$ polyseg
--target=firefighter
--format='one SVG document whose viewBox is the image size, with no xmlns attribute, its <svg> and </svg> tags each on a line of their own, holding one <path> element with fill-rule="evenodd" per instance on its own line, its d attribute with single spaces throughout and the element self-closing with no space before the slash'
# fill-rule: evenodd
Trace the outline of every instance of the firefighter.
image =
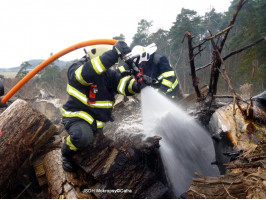
<svg viewBox="0 0 266 200">
<path fill-rule="evenodd" d="M 161 92 L 171 99 L 175 100 L 179 100 L 182 96 L 182 94 L 179 82 L 176 74 L 174 70 L 171 66 L 167 58 L 162 54 L 157 51 L 157 46 L 153 43 L 145 47 L 141 46 L 138 45 L 133 48 L 131 54 L 132 57 L 136 57 L 136 55 L 139 55 L 137 59 L 134 61 L 138 66 L 143 68 L 143 73 L 148 76 L 152 78 L 153 78 L 154 82 L 152 86 L 157 90 Z"/>
<path fill-rule="evenodd" d="M 108 45 L 100 45 L 94 46 L 87 52 L 90 57 L 86 56 L 77 62 L 71 65 L 68 71 L 68 80 L 67 91 L 69 95 L 69 98 L 62 108 L 63 122 L 64 125 L 69 134 L 62 146 L 62 159 L 63 169 L 70 172 L 74 172 L 76 169 L 72 157 L 78 150 L 81 150 L 93 144 L 94 133 L 101 132 L 105 122 L 113 121 L 112 112 L 115 94 L 119 93 L 126 96 L 130 96 L 140 92 L 140 87 L 133 76 L 123 76 L 119 70 L 108 69 L 117 62 L 119 57 L 121 58 L 132 50 L 124 41 L 118 41 L 114 46 Z"/>
</svg>

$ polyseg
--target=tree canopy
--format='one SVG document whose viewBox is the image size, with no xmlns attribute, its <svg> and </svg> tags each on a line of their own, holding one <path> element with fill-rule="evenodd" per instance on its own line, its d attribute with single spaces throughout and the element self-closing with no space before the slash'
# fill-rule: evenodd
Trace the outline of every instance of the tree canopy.
<svg viewBox="0 0 266 200">
<path fill-rule="evenodd" d="M 215 34 L 227 27 L 232 17 L 239 0 L 233 0 L 227 12 L 223 13 L 219 13 L 212 9 L 201 17 L 196 11 L 183 8 L 179 14 L 177 14 L 176 20 L 173 24 L 170 30 L 159 29 L 155 32 L 151 32 L 152 22 L 142 19 L 138 24 L 137 32 L 132 39 L 131 47 L 138 45 L 147 45 L 153 42 L 157 45 L 159 51 L 167 56 L 176 71 L 183 86 L 190 85 L 185 92 L 192 92 L 192 87 L 188 64 L 189 62 L 187 44 L 182 40 L 187 30 L 194 36 L 193 42 L 197 43 L 205 38 L 209 37 L 209 31 Z M 249 0 L 243 6 L 230 32 L 226 41 L 225 47 L 222 53 L 225 54 L 236 50 L 248 44 L 266 36 L 266 1 L 256 0 Z M 253 94 L 260 92 L 265 90 L 266 74 L 266 48 L 265 41 L 264 41 L 234 56 L 226 61 L 229 69 L 229 74 L 232 78 L 232 81 L 237 89 L 243 84 L 248 83 L 253 85 Z M 205 42 L 205 49 L 200 55 L 196 57 L 195 62 L 196 68 L 211 62 L 212 50 L 211 42 Z M 208 84 L 209 68 L 197 72 L 201 82 Z M 225 92 L 229 89 L 220 81 L 219 87 Z"/>
</svg>

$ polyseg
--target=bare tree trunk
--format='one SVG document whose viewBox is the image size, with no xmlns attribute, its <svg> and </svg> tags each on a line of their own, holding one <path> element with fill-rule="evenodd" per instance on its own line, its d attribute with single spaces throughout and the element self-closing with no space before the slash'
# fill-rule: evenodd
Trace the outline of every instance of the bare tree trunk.
<svg viewBox="0 0 266 200">
<path fill-rule="evenodd" d="M 199 89 L 198 85 L 199 81 L 198 77 L 196 75 L 194 59 L 195 55 L 194 56 L 193 51 L 195 47 L 192 46 L 192 39 L 193 37 L 187 30 L 186 35 L 188 39 L 189 55 L 190 62 L 191 74 L 193 85 L 194 88 L 197 95 L 198 99 L 201 99 L 202 97 L 202 96 Z M 199 54 L 200 52 L 201 51 L 203 50 L 199 50 Z"/>
</svg>

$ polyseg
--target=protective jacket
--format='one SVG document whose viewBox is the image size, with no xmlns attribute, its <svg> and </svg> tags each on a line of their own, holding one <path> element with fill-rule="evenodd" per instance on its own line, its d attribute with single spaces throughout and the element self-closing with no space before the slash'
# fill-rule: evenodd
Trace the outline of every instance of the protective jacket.
<svg viewBox="0 0 266 200">
<path fill-rule="evenodd" d="M 69 95 L 69 99 L 63 106 L 62 112 L 63 120 L 67 118 L 69 119 L 78 120 L 82 119 L 88 122 L 94 128 L 102 128 L 105 122 L 112 120 L 112 111 L 115 99 L 114 96 L 118 93 L 127 96 L 140 92 L 137 86 L 135 79 L 130 76 L 123 77 L 119 70 L 108 69 L 117 62 L 118 56 L 117 52 L 114 50 L 110 50 L 99 56 L 90 60 L 83 58 L 71 66 L 68 71 L 68 78 L 69 82 L 67 86 L 67 91 Z"/>
<path fill-rule="evenodd" d="M 154 85 L 155 88 L 157 88 L 164 93 L 168 95 L 172 98 L 175 98 L 179 87 L 178 84 L 178 79 L 173 69 L 170 65 L 168 59 L 163 55 L 157 52 L 156 52 L 151 55 L 151 56 L 148 62 L 147 61 L 143 67 L 143 70 L 144 74 L 155 79 L 156 81 Z"/>
</svg>

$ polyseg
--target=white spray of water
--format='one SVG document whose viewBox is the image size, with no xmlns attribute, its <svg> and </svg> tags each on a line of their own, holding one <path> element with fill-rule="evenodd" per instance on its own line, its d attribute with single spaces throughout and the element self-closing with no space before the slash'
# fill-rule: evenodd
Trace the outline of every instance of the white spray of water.
<svg viewBox="0 0 266 200">
<path fill-rule="evenodd" d="M 168 179 L 175 194 L 177 196 L 187 191 L 194 177 L 195 172 L 208 176 L 216 176 L 219 174 L 217 168 L 211 164 L 215 157 L 214 149 L 212 141 L 208 133 L 191 117 L 164 96 L 157 92 L 152 87 L 146 87 L 141 91 L 142 109 L 142 114 L 144 134 L 149 137 L 157 135 L 162 137 L 160 151 Z"/>
</svg>

